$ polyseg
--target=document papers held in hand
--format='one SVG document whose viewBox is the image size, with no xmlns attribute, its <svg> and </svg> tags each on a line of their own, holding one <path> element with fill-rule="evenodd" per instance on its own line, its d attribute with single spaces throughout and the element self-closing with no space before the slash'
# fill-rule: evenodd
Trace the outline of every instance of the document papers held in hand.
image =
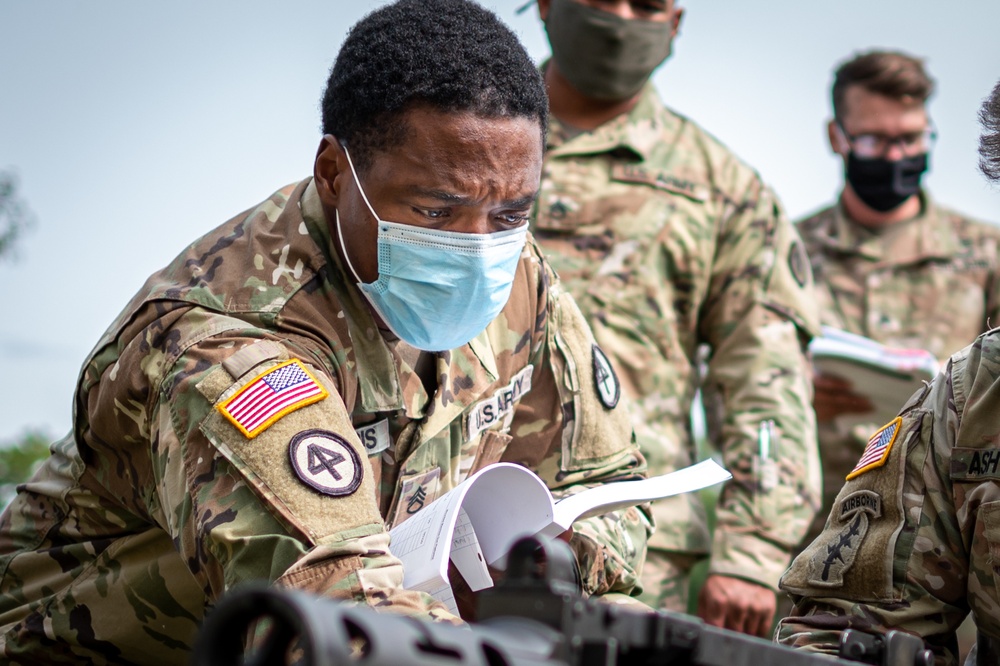
<svg viewBox="0 0 1000 666">
<path fill-rule="evenodd" d="M 569 529 L 575 521 L 650 501 L 700 489 L 732 478 L 728 472 L 711 459 L 675 472 L 647 479 L 602 484 L 556 501 L 542 480 L 527 468 L 509 463 L 499 463 L 486 467 L 391 530 L 390 551 L 403 562 L 405 588 L 424 591 L 445 603 L 453 613 L 458 614 L 448 577 L 449 558 L 474 592 L 493 585 L 487 565 L 502 569 L 508 548 L 520 537 L 534 535 L 554 538 Z"/>
<path fill-rule="evenodd" d="M 821 337 L 815 338 L 809 346 L 814 367 L 818 374 L 832 376 L 849 381 L 853 392 L 868 399 L 875 408 L 871 413 L 837 416 L 838 424 L 847 427 L 860 423 L 878 426 L 893 419 L 912 394 L 937 374 L 939 366 L 937 359 L 927 350 L 888 347 L 866 337 L 823 326 Z"/>
</svg>

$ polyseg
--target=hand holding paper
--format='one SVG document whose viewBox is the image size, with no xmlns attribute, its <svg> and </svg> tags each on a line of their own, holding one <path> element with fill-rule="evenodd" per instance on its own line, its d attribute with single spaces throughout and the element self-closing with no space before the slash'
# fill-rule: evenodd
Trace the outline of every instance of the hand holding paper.
<svg viewBox="0 0 1000 666">
<path fill-rule="evenodd" d="M 458 608 L 447 576 L 450 560 L 474 592 L 492 586 L 488 565 L 501 566 L 507 550 L 521 536 L 539 534 L 551 538 L 558 538 L 578 520 L 705 487 L 729 479 L 731 475 L 714 461 L 709 460 L 672 473 L 648 479 L 602 484 L 555 502 L 542 480 L 527 468 L 508 463 L 500 463 L 484 468 L 392 530 L 390 550 L 404 563 L 404 587 L 427 592 L 444 603 L 457 615 Z"/>
</svg>

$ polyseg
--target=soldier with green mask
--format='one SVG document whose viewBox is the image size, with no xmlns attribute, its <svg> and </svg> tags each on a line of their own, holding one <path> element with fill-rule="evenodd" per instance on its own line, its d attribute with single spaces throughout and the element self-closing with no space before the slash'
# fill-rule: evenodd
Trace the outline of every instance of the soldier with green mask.
<svg viewBox="0 0 1000 666">
<path fill-rule="evenodd" d="M 632 399 L 634 426 L 651 469 L 659 473 L 688 465 L 695 455 L 689 416 L 698 387 L 708 388 L 723 405 L 716 444 L 735 478 L 722 490 L 715 533 L 709 535 L 705 510 L 697 496 L 654 503 L 656 526 L 642 575 L 643 600 L 654 606 L 686 611 L 690 570 L 697 561 L 709 558 L 709 573 L 698 600 L 698 613 L 712 624 L 765 636 L 771 626 L 778 580 L 819 504 L 819 469 L 805 345 L 818 328 L 810 272 L 802 246 L 773 192 L 752 169 L 699 126 L 663 105 L 648 78 L 668 57 L 684 12 L 670 0 L 537 0 L 553 56 L 542 68 L 550 102 L 549 132 L 540 195 L 532 217 L 532 231 L 588 319 L 621 379 L 624 394 Z M 699 350 L 708 350 L 707 376 L 699 376 Z"/>
</svg>

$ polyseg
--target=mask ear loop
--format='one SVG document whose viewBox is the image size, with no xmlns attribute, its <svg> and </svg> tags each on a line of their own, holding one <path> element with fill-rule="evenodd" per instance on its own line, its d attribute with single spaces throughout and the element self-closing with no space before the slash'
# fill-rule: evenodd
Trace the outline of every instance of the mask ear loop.
<svg viewBox="0 0 1000 666">
<path fill-rule="evenodd" d="M 358 285 L 362 284 L 362 281 L 353 267 L 344 242 L 343 233 L 339 220 L 339 211 L 335 209 L 335 219 L 339 241 L 343 256 L 347 265 Z"/>
<path fill-rule="evenodd" d="M 382 222 L 372 207 L 362 187 L 345 142 L 341 142 L 341 146 L 345 153 L 354 179 L 357 185 L 362 198 L 366 206 L 378 223 Z M 339 220 L 339 210 L 335 209 L 335 216 L 338 235 L 343 256 L 351 272 L 359 285 L 363 283 L 360 277 L 355 270 L 351 262 L 344 243 L 344 238 L 341 226 Z"/>
<path fill-rule="evenodd" d="M 381 223 L 382 221 L 376 213 L 371 205 L 361 184 L 351 158 L 348 150 L 346 144 L 342 143 L 340 144 L 344 151 L 351 169 L 352 175 L 357 185 L 362 198 L 370 212 L 377 222 Z"/>
</svg>

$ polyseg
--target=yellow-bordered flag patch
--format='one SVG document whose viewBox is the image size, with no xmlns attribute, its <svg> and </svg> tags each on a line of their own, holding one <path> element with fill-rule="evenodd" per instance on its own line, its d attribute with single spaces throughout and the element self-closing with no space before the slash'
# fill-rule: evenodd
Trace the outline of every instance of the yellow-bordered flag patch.
<svg viewBox="0 0 1000 666">
<path fill-rule="evenodd" d="M 901 417 L 897 417 L 874 433 L 868 441 L 863 454 L 854 468 L 845 478 L 849 480 L 869 470 L 883 465 L 887 459 L 898 434 L 902 421 Z"/>
<path fill-rule="evenodd" d="M 245 435 L 252 439 L 288 413 L 326 398 L 329 394 L 296 358 L 276 366 L 257 376 L 232 396 L 217 406 L 218 410 Z"/>
</svg>

